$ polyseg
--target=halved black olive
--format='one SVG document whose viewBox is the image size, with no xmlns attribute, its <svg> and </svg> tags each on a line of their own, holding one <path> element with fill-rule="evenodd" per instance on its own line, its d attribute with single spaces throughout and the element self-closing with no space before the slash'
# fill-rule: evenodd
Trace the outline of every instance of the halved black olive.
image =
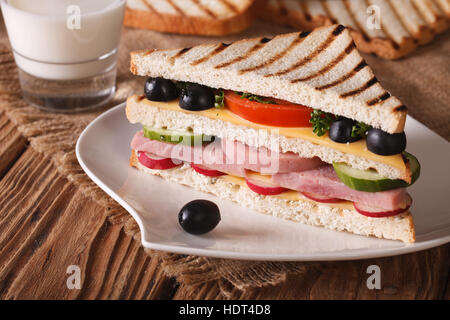
<svg viewBox="0 0 450 320">
<path fill-rule="evenodd" d="M 179 104 L 181 108 L 191 111 L 200 111 L 209 109 L 215 107 L 215 97 L 214 93 L 212 89 L 202 85 L 194 84 L 189 84 L 186 88 L 182 90 Z"/>
<path fill-rule="evenodd" d="M 146 82 L 144 88 L 144 92 L 147 99 L 153 101 L 170 101 L 176 99 L 178 96 L 178 90 L 175 84 L 171 80 L 160 78 L 149 78 Z"/>
<path fill-rule="evenodd" d="M 379 129 L 370 129 L 367 134 L 366 143 L 368 150 L 376 154 L 381 155 L 394 155 L 403 152 L 406 148 L 407 141 L 406 136 L 404 132 L 394 134 L 390 134 Z"/>
<path fill-rule="evenodd" d="M 356 123 L 355 121 L 347 118 L 343 118 L 333 122 L 330 127 L 329 134 L 330 139 L 338 143 L 342 143 L 353 142 L 361 139 L 361 137 L 352 137 L 352 131 L 353 127 Z"/>
</svg>

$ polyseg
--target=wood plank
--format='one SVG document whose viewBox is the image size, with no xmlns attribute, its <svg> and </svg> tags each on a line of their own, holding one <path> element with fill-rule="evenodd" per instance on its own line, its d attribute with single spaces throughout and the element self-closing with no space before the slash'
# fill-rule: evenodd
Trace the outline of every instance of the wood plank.
<svg viewBox="0 0 450 320">
<path fill-rule="evenodd" d="M 28 144 L 26 140 L 18 131 L 6 115 L 2 112 L 0 112 L 0 178 L 4 176 L 4 175 L 13 164 L 18 158 L 25 150 L 27 148 Z"/>
<path fill-rule="evenodd" d="M 231 296 L 244 300 L 253 299 L 284 299 L 373 299 L 438 299 L 447 298 L 444 294 L 447 286 L 450 256 L 450 244 L 433 249 L 406 255 L 385 258 L 355 261 L 323 263 L 306 263 L 307 267 L 305 273 L 298 275 L 289 275 L 284 283 L 276 286 L 269 286 L 247 290 L 243 292 L 236 289 L 231 290 Z M 216 281 L 199 286 L 180 285 L 174 299 L 210 299 L 219 296 L 219 287 Z M 366 272 L 369 265 L 379 265 L 381 272 L 381 290 L 369 290 L 366 283 L 369 276 Z"/>
<path fill-rule="evenodd" d="M 48 159 L 29 147 L 11 168 L 0 182 L 0 271 L 0 298 L 13 299 L 24 299 L 125 298 L 170 298 L 176 288 L 175 280 L 165 276 L 160 269 L 158 261 L 147 256 L 137 241 L 126 235 L 120 225 L 112 225 L 106 218 L 105 209 L 84 196 L 76 187 L 59 175 Z M 66 283 L 69 276 L 66 272 L 69 265 L 80 266 L 82 286 L 81 290 L 68 290 Z"/>
</svg>

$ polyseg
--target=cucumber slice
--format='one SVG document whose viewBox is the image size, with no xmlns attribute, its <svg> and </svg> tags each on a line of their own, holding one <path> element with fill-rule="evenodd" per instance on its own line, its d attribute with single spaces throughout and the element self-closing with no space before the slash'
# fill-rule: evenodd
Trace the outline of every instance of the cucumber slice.
<svg viewBox="0 0 450 320">
<path fill-rule="evenodd" d="M 143 132 L 145 137 L 150 139 L 159 141 L 164 142 L 176 144 L 180 143 L 191 146 L 203 144 L 207 144 L 214 141 L 214 137 L 208 135 L 200 134 L 195 134 L 191 132 L 186 131 L 186 132 L 175 131 L 162 128 L 152 128 L 144 126 Z"/>
<path fill-rule="evenodd" d="M 403 151 L 402 155 L 409 163 L 412 175 L 410 184 L 400 179 L 392 180 L 381 175 L 374 170 L 360 170 L 343 163 L 333 163 L 333 166 L 337 175 L 342 182 L 349 187 L 355 190 L 370 192 L 384 191 L 399 188 L 409 187 L 411 185 L 417 180 L 420 174 L 420 164 L 415 156 Z"/>
</svg>

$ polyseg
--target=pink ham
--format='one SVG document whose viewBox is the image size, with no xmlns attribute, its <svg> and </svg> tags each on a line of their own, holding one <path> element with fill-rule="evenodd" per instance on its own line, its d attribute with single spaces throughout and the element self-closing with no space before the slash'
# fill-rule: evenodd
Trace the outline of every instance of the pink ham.
<svg viewBox="0 0 450 320">
<path fill-rule="evenodd" d="M 325 164 L 318 157 L 308 158 L 303 158 L 292 152 L 282 153 L 274 152 L 264 147 L 254 148 L 237 141 L 228 140 L 222 139 L 222 148 L 228 160 L 234 163 L 243 165 L 246 169 L 265 174 L 270 174 L 292 172 L 298 172 L 317 168 Z"/>
<path fill-rule="evenodd" d="M 381 208 L 387 210 L 395 210 L 406 206 L 407 194 L 404 188 L 380 192 L 366 192 L 354 190 L 348 187 L 340 181 L 331 165 L 327 165 L 317 169 L 301 172 L 283 173 L 277 174 L 272 176 L 272 181 L 283 187 L 303 192 L 311 192 L 330 197 L 343 199 L 364 204 L 373 207 Z"/>
<path fill-rule="evenodd" d="M 149 139 L 144 136 L 142 132 L 137 132 L 131 142 L 131 148 L 135 150 L 151 153 L 166 158 L 175 159 L 187 162 L 201 165 L 209 169 L 219 171 L 236 176 L 245 177 L 245 168 L 241 165 L 227 163 L 227 160 L 221 149 L 220 142 L 213 142 L 204 146 L 197 146 L 193 147 L 180 144 L 172 144 Z"/>
</svg>

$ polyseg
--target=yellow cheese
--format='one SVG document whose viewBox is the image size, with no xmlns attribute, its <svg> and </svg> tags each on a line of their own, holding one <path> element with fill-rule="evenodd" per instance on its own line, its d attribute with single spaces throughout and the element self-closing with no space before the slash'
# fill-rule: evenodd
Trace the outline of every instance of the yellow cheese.
<svg viewBox="0 0 450 320">
<path fill-rule="evenodd" d="M 317 205 L 322 205 L 342 209 L 354 210 L 353 203 L 349 201 L 345 201 L 334 203 L 319 203 L 302 195 L 299 191 L 289 190 L 278 195 L 274 195 L 269 197 L 276 197 L 284 200 L 291 201 L 307 201 L 313 203 Z M 244 178 L 228 175 L 219 177 L 223 179 L 228 182 L 239 185 L 239 186 L 248 188 Z M 266 176 L 259 175 L 260 176 L 257 178 L 262 180 L 271 179 Z M 258 175 L 257 173 L 250 173 L 255 179 Z"/>
<path fill-rule="evenodd" d="M 166 102 L 157 102 L 144 99 L 145 103 L 151 106 L 167 110 L 182 112 L 189 114 L 193 114 L 207 117 L 211 119 L 224 121 L 232 123 L 236 125 L 243 126 L 260 130 L 277 130 L 279 135 L 294 138 L 299 138 L 315 144 L 325 146 L 347 154 L 351 154 L 363 158 L 388 165 L 404 172 L 406 171 L 406 166 L 401 155 L 383 156 L 375 154 L 369 151 L 366 146 L 365 140 L 360 140 L 356 142 L 344 144 L 337 143 L 333 141 L 326 135 L 320 137 L 315 134 L 310 127 L 304 128 L 292 128 L 274 127 L 253 123 L 234 114 L 226 108 L 219 109 L 215 108 L 201 111 L 190 111 L 179 108 L 178 101 Z"/>
</svg>

